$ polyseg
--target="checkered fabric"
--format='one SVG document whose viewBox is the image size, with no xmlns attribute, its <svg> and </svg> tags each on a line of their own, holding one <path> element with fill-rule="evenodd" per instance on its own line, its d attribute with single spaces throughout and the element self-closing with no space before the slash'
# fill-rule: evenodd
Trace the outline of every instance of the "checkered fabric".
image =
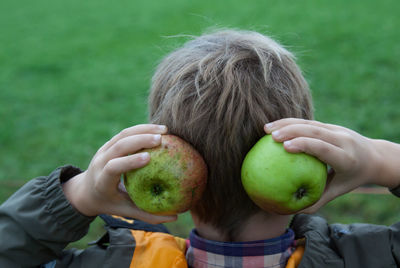
<svg viewBox="0 0 400 268">
<path fill-rule="evenodd" d="M 190 245 L 187 251 L 186 256 L 189 267 L 200 268 L 210 268 L 233 267 L 244 268 L 251 267 L 278 268 L 285 267 L 288 259 L 295 249 L 294 230 L 288 229 L 286 233 L 279 237 L 271 239 L 247 242 L 220 242 L 208 240 L 201 237 L 197 234 L 196 230 L 193 230 L 190 235 Z"/>
</svg>

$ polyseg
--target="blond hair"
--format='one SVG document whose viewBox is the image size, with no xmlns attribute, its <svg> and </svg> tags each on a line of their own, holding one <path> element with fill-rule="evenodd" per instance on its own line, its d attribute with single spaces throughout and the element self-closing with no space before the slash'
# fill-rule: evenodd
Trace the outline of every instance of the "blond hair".
<svg viewBox="0 0 400 268">
<path fill-rule="evenodd" d="M 312 119 L 312 103 L 308 85 L 295 62 L 292 54 L 271 38 L 256 32 L 232 30 L 222 30 L 195 38 L 165 57 L 159 65 L 153 77 L 149 99 L 150 122 L 167 125 L 171 133 L 179 136 L 192 144 L 203 156 L 209 168 L 208 184 L 201 200 L 192 210 L 202 222 L 211 224 L 229 237 L 234 237 L 243 222 L 260 209 L 249 198 L 242 187 L 240 175 L 241 164 L 247 151 L 264 135 L 263 124 L 282 118 L 292 117 Z"/>
</svg>

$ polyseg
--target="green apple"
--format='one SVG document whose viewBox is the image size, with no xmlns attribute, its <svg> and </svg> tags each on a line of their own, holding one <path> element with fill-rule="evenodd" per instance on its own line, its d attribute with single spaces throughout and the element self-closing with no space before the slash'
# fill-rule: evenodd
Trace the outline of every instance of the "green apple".
<svg viewBox="0 0 400 268">
<path fill-rule="evenodd" d="M 162 135 L 161 141 L 161 145 L 154 148 L 142 150 L 150 153 L 150 162 L 144 167 L 130 171 L 124 174 L 124 185 L 130 197 L 139 208 L 150 213 L 158 215 L 174 215 L 188 210 L 199 200 L 205 187 L 207 179 L 207 167 L 201 155 L 188 143 L 182 139 L 174 135 Z"/>
<path fill-rule="evenodd" d="M 271 135 L 266 135 L 257 142 L 251 149 L 246 156 L 243 162 L 241 172 L 242 185 L 249 196 L 259 207 L 266 211 L 278 214 L 293 214 L 305 208 L 310 206 L 320 199 L 325 187 L 327 175 L 327 166 L 317 158 L 304 153 L 289 153 L 284 149 L 283 144 L 273 140 Z"/>
</svg>

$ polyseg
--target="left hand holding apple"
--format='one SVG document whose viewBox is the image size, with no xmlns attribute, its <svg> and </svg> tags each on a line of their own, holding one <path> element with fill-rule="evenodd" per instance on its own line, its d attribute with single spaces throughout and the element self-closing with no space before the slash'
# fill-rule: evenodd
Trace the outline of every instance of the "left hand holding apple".
<svg viewBox="0 0 400 268">
<path fill-rule="evenodd" d="M 284 142 L 284 147 L 288 152 L 295 153 L 303 152 L 314 156 L 318 158 L 329 165 L 331 169 L 328 175 L 325 192 L 317 203 L 303 211 L 305 213 L 314 213 L 325 204 L 337 197 L 351 191 L 364 184 L 374 184 L 392 188 L 400 185 L 399 169 L 398 162 L 400 154 L 400 145 L 386 141 L 380 140 L 376 140 L 365 137 L 356 132 L 344 127 L 315 121 L 291 118 L 276 121 L 265 125 L 264 129 L 268 134 L 272 134 L 273 139 L 280 142 Z"/>
</svg>

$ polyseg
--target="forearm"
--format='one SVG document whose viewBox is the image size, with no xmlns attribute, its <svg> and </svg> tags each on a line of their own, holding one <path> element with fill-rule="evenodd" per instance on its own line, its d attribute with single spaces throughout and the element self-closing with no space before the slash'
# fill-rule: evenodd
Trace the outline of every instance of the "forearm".
<svg viewBox="0 0 400 268">
<path fill-rule="evenodd" d="M 60 177 L 63 176 L 63 172 L 70 173 L 79 173 L 76 169 L 61 168 L 55 171 L 48 177 L 40 177 L 30 181 L 0 206 L 0 267 L 8 267 L 12 264 L 16 267 L 34 267 L 59 257 L 68 243 L 79 239 L 86 234 L 92 218 L 85 217 L 76 211 L 68 202 L 63 193 L 60 182 Z"/>
</svg>

